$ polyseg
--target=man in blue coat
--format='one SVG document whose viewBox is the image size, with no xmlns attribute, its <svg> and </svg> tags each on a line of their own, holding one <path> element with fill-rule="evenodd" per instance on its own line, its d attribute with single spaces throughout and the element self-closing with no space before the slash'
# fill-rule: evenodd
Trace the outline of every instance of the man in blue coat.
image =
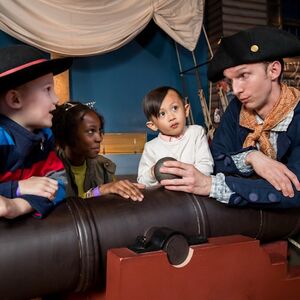
<svg viewBox="0 0 300 300">
<path fill-rule="evenodd" d="M 182 179 L 165 180 L 160 183 L 167 189 L 184 191 L 214 198 L 224 203 L 235 206 L 246 206 L 278 208 L 299 207 L 300 203 L 300 147 L 300 91 L 281 83 L 281 77 L 283 70 L 283 62 L 282 58 L 300 55 L 300 41 L 294 36 L 284 31 L 269 27 L 256 27 L 222 39 L 219 48 L 210 63 L 208 69 L 208 76 L 211 81 L 215 82 L 224 78 L 231 84 L 235 99 L 230 102 L 212 142 L 211 147 L 215 163 L 215 175 L 207 176 L 196 170 L 193 166 L 179 162 L 166 161 L 160 171 L 180 175 Z"/>
</svg>

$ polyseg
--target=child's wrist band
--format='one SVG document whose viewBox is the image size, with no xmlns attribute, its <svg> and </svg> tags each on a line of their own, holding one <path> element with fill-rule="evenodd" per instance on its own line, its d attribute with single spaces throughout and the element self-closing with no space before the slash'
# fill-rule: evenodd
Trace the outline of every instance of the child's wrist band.
<svg viewBox="0 0 300 300">
<path fill-rule="evenodd" d="M 99 187 L 98 185 L 97 187 L 92 190 L 92 193 L 94 197 L 100 196 L 101 194 Z"/>
<path fill-rule="evenodd" d="M 16 191 L 16 196 L 18 197 L 22 195 L 20 191 L 20 188 L 19 185 Z"/>
</svg>

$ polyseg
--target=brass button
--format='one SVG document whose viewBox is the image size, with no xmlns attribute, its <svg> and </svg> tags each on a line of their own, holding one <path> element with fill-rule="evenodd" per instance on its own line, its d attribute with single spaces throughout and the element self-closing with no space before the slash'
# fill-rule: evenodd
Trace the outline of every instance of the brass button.
<svg viewBox="0 0 300 300">
<path fill-rule="evenodd" d="M 256 53 L 259 49 L 258 45 L 254 45 L 256 44 L 252 45 L 250 49 L 252 50 L 250 51 Z"/>
</svg>

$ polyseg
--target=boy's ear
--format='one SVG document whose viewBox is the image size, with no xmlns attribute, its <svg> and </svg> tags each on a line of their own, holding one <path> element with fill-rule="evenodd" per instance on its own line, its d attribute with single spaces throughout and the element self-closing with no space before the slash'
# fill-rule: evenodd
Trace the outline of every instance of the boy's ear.
<svg viewBox="0 0 300 300">
<path fill-rule="evenodd" d="M 189 115 L 190 109 L 190 105 L 188 104 L 185 104 L 184 106 L 186 119 Z"/>
<path fill-rule="evenodd" d="M 158 129 L 156 125 L 151 121 L 148 121 L 146 124 L 147 127 L 153 131 L 157 131 Z"/>
<path fill-rule="evenodd" d="M 13 89 L 11 90 L 9 90 L 5 95 L 4 100 L 7 106 L 12 109 L 20 109 L 22 106 L 22 102 L 18 91 Z"/>
</svg>

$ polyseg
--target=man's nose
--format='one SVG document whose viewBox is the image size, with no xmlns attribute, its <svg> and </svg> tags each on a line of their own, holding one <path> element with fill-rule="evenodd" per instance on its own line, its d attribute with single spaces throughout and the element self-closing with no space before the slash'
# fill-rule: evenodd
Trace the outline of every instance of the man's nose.
<svg viewBox="0 0 300 300">
<path fill-rule="evenodd" d="M 232 83 L 232 90 L 234 95 L 238 97 L 239 95 L 242 91 L 243 90 L 242 85 L 238 80 L 233 80 Z"/>
</svg>

